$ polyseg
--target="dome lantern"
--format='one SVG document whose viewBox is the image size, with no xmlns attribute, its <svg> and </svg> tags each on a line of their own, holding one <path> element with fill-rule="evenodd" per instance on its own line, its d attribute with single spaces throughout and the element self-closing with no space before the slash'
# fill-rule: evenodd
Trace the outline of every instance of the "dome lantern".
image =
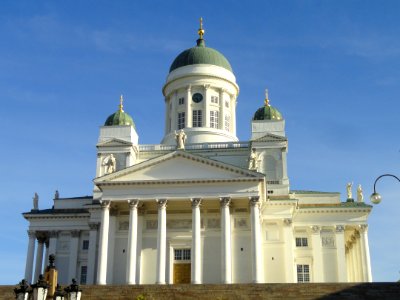
<svg viewBox="0 0 400 300">
<path fill-rule="evenodd" d="M 265 105 L 257 110 L 254 115 L 253 118 L 254 121 L 261 120 L 274 120 L 278 121 L 283 119 L 283 118 L 280 112 L 275 108 L 270 105 L 270 101 L 268 95 L 268 89 L 266 89 L 265 92 L 265 99 L 264 101 Z"/>
<path fill-rule="evenodd" d="M 120 99 L 119 109 L 114 113 L 108 117 L 104 125 L 105 126 L 133 126 L 135 129 L 135 125 L 133 121 L 132 117 L 123 110 L 123 97 L 121 94 Z"/>
</svg>

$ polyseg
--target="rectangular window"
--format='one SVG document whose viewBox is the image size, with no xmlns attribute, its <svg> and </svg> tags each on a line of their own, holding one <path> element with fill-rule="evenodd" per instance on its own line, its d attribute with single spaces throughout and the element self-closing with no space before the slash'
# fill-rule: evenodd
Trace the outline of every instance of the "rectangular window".
<svg viewBox="0 0 400 300">
<path fill-rule="evenodd" d="M 81 273 L 80 280 L 80 284 L 86 284 L 87 280 L 87 266 L 81 266 Z"/>
<path fill-rule="evenodd" d="M 213 128 L 219 128 L 219 112 L 217 111 L 210 111 L 210 127 Z"/>
<path fill-rule="evenodd" d="M 193 122 L 192 126 L 195 127 L 202 127 L 202 110 L 193 110 Z"/>
<path fill-rule="evenodd" d="M 182 97 L 178 99 L 178 103 L 179 105 L 183 105 L 185 101 L 183 100 L 186 100 Z"/>
<path fill-rule="evenodd" d="M 296 237 L 296 247 L 308 247 L 308 239 L 305 237 Z"/>
<path fill-rule="evenodd" d="M 310 270 L 309 265 L 305 265 L 307 264 L 303 265 L 297 265 L 297 277 L 298 283 L 310 282 Z"/>
<path fill-rule="evenodd" d="M 174 260 L 178 261 L 189 260 L 191 259 L 191 249 L 174 249 Z"/>
<path fill-rule="evenodd" d="M 225 115 L 225 130 L 228 131 L 230 130 L 230 115 Z"/>
<path fill-rule="evenodd" d="M 218 104 L 219 102 L 219 98 L 216 96 L 211 96 L 211 103 L 213 103 Z"/>
<path fill-rule="evenodd" d="M 225 101 L 225 107 L 228 108 L 229 108 L 229 101 Z"/>
<path fill-rule="evenodd" d="M 82 246 L 82 250 L 88 250 L 89 248 L 89 240 L 83 240 Z"/>
<path fill-rule="evenodd" d="M 182 112 L 178 113 L 178 129 L 183 129 L 185 126 L 185 112 Z"/>
</svg>

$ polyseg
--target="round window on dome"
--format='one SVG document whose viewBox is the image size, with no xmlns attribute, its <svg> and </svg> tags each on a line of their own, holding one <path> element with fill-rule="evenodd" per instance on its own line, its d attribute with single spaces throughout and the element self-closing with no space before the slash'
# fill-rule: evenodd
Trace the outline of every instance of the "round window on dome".
<svg viewBox="0 0 400 300">
<path fill-rule="evenodd" d="M 203 95 L 199 93 L 196 93 L 192 95 L 192 100 L 196 103 L 200 103 L 203 99 Z"/>
</svg>

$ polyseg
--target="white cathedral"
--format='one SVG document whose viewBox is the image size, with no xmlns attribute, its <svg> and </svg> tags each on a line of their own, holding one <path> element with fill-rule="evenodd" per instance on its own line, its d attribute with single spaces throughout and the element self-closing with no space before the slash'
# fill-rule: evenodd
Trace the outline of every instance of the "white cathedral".
<svg viewBox="0 0 400 300">
<path fill-rule="evenodd" d="M 122 99 L 118 110 L 107 119 L 99 134 L 93 196 L 61 198 L 56 191 L 53 208 L 39 210 L 35 194 L 33 210 L 22 215 L 29 223 L 29 238 L 25 274 L 27 282 L 35 282 L 46 266 L 49 254 L 55 254 L 55 264 L 59 272 L 59 283 L 68 285 L 74 277 L 82 284 L 135 284 L 224 283 L 367 282 L 372 281 L 367 229 L 367 219 L 372 207 L 361 201 L 354 201 L 348 189 L 348 200 L 341 202 L 339 193 L 290 190 L 287 168 L 288 141 L 285 135 L 285 121 L 280 112 L 270 105 L 267 93 L 264 105 L 256 111 L 252 119 L 252 130 L 250 141 L 239 141 L 236 135 L 236 107 L 239 88 L 229 61 L 217 50 L 207 47 L 203 38 L 204 31 L 201 25 L 197 45 L 178 54 L 172 64 L 162 90 L 165 106 L 165 134 L 160 144 L 139 145 L 139 136 L 132 118 L 123 109 Z"/>
</svg>

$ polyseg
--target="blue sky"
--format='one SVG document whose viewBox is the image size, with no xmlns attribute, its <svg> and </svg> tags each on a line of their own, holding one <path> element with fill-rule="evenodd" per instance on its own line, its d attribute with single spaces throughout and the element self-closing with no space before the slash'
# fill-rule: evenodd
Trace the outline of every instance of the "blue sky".
<svg viewBox="0 0 400 300">
<path fill-rule="evenodd" d="M 279 109 L 285 118 L 289 143 L 288 170 L 292 189 L 339 191 L 345 199 L 345 186 L 348 181 L 363 185 L 366 199 L 371 194 L 374 180 L 379 174 L 388 173 L 399 175 L 400 151 L 399 135 L 400 55 L 400 1 L 200 1 L 40 1 L 3 1 L 0 5 L 0 120 L 2 125 L 0 154 L 2 158 L 0 228 L 0 270 L 0 284 L 14 284 L 23 277 L 27 247 L 27 223 L 20 214 L 31 209 L 34 191 L 40 195 L 40 208 L 51 207 L 54 190 L 59 189 L 61 197 L 91 195 L 96 162 L 95 147 L 99 129 L 107 117 L 117 109 L 120 93 L 125 97 L 125 109 L 135 120 L 141 144 L 160 143 L 164 130 L 164 109 L 161 89 L 172 61 L 180 52 L 195 45 L 199 16 L 204 18 L 206 44 L 225 54 L 231 64 L 240 87 L 237 111 L 238 137 L 242 140 L 249 140 L 251 115 L 263 104 L 264 90 L 268 86 L 272 105 Z M 400 279 L 399 236 L 400 185 L 389 177 L 379 182 L 378 189 L 385 199 L 373 210 L 369 223 L 369 236 L 373 276 L 375 281 L 391 281 Z"/>
</svg>

